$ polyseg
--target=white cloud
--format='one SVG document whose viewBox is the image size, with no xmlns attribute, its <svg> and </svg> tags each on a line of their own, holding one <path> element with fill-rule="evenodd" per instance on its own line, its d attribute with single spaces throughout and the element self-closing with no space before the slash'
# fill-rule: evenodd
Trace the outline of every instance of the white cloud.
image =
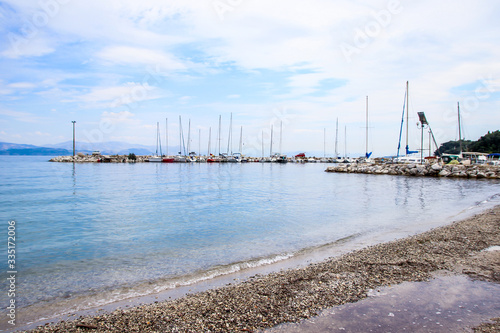
<svg viewBox="0 0 500 333">
<path fill-rule="evenodd" d="M 100 107 L 113 108 L 125 105 L 135 105 L 144 101 L 161 98 L 163 96 L 157 88 L 152 86 L 135 83 L 129 83 L 122 86 L 100 87 L 93 88 L 90 92 L 85 93 L 79 96 L 76 96 L 75 100 L 67 100 L 67 102 L 77 101 L 86 103 L 86 107 Z"/>
<path fill-rule="evenodd" d="M 14 83 L 8 84 L 8 87 L 16 89 L 31 89 L 36 87 L 37 86 L 33 83 L 29 82 L 18 82 Z"/>
<path fill-rule="evenodd" d="M 33 57 L 37 57 L 49 54 L 55 51 L 53 47 L 49 45 L 49 41 L 45 38 L 41 37 L 26 38 L 21 35 L 11 33 L 8 35 L 9 47 L 2 52 L 0 54 L 5 57 L 10 58 Z"/>
<path fill-rule="evenodd" d="M 30 123 L 35 123 L 39 121 L 39 117 L 36 115 L 31 113 L 19 111 L 16 111 L 0 108 L 0 115 L 3 116 L 9 117 L 21 122 Z"/>
<path fill-rule="evenodd" d="M 129 111 L 113 112 L 106 111 L 101 114 L 101 119 L 111 123 L 113 124 L 124 123 L 134 123 L 137 121 L 133 119 L 135 115 Z"/>
<path fill-rule="evenodd" d="M 45 133 L 38 131 L 37 130 L 34 134 L 37 136 L 47 137 L 51 137 L 53 135 L 50 133 Z"/>
<path fill-rule="evenodd" d="M 149 49 L 126 46 L 114 46 L 112 47 L 108 47 L 99 52 L 96 56 L 101 59 L 109 62 L 113 64 L 128 65 L 136 65 L 158 67 L 165 71 L 181 70 L 186 69 L 185 65 L 170 54 Z"/>
<path fill-rule="evenodd" d="M 192 100 L 194 98 L 191 96 L 183 96 L 178 99 L 181 104 L 186 104 Z"/>
</svg>

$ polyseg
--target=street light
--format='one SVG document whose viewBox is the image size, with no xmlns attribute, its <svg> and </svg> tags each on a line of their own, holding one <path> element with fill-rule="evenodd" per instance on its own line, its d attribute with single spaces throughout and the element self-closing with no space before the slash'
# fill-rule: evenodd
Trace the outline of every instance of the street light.
<svg viewBox="0 0 500 333">
<path fill-rule="evenodd" d="M 421 126 L 421 164 L 423 164 L 423 152 L 424 148 L 423 147 L 423 133 L 425 125 L 428 125 L 424 112 L 419 112 L 417 113 L 420 121 Z"/>
<path fill-rule="evenodd" d="M 72 121 L 73 125 L 73 158 L 75 155 L 75 125 L 76 121 Z"/>
</svg>

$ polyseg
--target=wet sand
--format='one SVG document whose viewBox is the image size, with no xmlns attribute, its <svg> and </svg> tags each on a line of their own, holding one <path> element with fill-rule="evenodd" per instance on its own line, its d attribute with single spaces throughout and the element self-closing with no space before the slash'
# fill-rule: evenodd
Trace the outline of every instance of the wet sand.
<svg viewBox="0 0 500 333">
<path fill-rule="evenodd" d="M 297 322 L 318 315 L 322 310 L 349 303 L 354 303 L 366 298 L 374 290 L 406 282 L 430 280 L 437 272 L 447 272 L 498 285 L 500 281 L 500 251 L 482 251 L 500 245 L 500 205 L 493 209 L 470 218 L 408 238 L 373 246 L 301 268 L 286 270 L 263 276 L 257 275 L 243 282 L 190 295 L 171 301 L 161 302 L 125 309 L 121 309 L 91 317 L 81 317 L 74 320 L 36 328 L 30 332 L 239 332 L 259 331 L 288 322 Z M 500 330 L 499 320 L 493 323 L 484 322 L 481 332 L 494 332 Z M 462 328 L 470 327 L 464 322 Z"/>
</svg>

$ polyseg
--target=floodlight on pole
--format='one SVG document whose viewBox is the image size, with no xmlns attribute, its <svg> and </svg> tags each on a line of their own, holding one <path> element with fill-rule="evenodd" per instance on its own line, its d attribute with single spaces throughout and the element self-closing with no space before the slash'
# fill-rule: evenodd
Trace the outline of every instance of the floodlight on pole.
<svg viewBox="0 0 500 333">
<path fill-rule="evenodd" d="M 424 151 L 423 144 L 423 136 L 424 126 L 427 125 L 428 125 L 424 112 L 417 112 L 421 125 L 421 164 L 423 164 L 423 159 L 424 161 L 423 154 L 423 149 Z"/>
<path fill-rule="evenodd" d="M 418 112 L 419 119 L 422 125 L 428 125 L 428 123 L 425 116 L 424 112 Z"/>
</svg>

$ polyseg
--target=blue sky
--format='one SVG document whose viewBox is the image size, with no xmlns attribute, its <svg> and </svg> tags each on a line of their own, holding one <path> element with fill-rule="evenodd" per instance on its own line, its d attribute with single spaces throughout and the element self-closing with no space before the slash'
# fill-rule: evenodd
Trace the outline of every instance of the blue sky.
<svg viewBox="0 0 500 333">
<path fill-rule="evenodd" d="M 339 119 L 338 151 L 352 155 L 365 152 L 365 100 L 369 95 L 369 150 L 380 156 L 396 153 L 406 81 L 410 81 L 410 148 L 417 149 L 420 143 L 416 112 L 424 111 L 439 142 L 458 139 L 456 115 L 457 102 L 461 103 L 465 138 L 475 140 L 488 131 L 500 129 L 500 43 L 500 2 L 486 0 L 479 3 L 464 1 L 350 1 L 324 0 L 298 1 L 229 0 L 185 1 L 151 0 L 140 1 L 11 0 L 0 2 L 0 141 L 40 145 L 57 143 L 72 139 L 72 120 L 76 120 L 77 140 L 90 142 L 119 141 L 147 145 L 155 145 L 157 121 L 165 135 L 165 118 L 169 123 L 169 143 L 178 144 L 179 114 L 187 137 L 187 122 L 191 119 L 192 146 L 197 147 L 200 132 L 202 147 L 207 147 L 209 128 L 215 146 L 219 114 L 222 118 L 222 146 L 227 146 L 229 119 L 232 112 L 234 151 L 238 148 L 240 126 L 243 126 L 244 154 L 260 156 L 263 132 L 266 153 L 269 149 L 270 127 L 274 127 L 274 147 L 279 148 L 279 126 L 283 123 L 283 151 L 300 151 L 323 154 L 326 128 L 326 155 L 334 155 L 335 123 Z"/>
</svg>

